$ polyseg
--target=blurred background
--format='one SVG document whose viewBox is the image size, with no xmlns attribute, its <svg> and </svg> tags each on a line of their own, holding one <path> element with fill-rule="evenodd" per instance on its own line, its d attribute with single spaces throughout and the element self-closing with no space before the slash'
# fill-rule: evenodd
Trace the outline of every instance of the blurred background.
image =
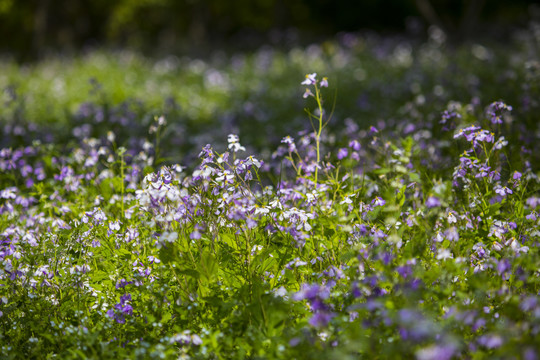
<svg viewBox="0 0 540 360">
<path fill-rule="evenodd" d="M 155 119 L 164 116 L 169 124 L 160 134 L 164 158 L 196 157 L 202 147 L 209 143 L 224 150 L 228 134 L 238 134 L 249 151 L 269 157 L 283 137 L 311 129 L 304 108 L 314 106 L 312 99 L 303 99 L 304 88 L 300 84 L 307 72 L 329 77 L 330 86 L 324 93 L 328 111 L 335 107 L 328 131 L 338 135 L 327 140 L 333 145 L 347 142 L 343 130 L 355 132 L 372 126 L 394 128 L 400 134 L 422 134 L 421 129 L 436 131 L 443 110 L 453 111 L 461 102 L 479 113 L 493 101 L 502 100 L 513 107 L 513 114 L 520 119 L 516 134 L 530 136 L 535 143 L 540 106 L 540 5 L 528 0 L 71 0 L 0 0 L 0 147 L 18 147 L 39 139 L 46 143 L 69 144 L 89 137 L 107 139 L 109 129 L 116 134 L 117 142 L 136 152 L 143 148 Z"/>
<path fill-rule="evenodd" d="M 52 52 L 70 53 L 98 47 L 128 48 L 150 54 L 178 54 L 203 55 L 218 46 L 234 51 L 255 49 L 264 43 L 276 46 L 288 46 L 316 41 L 333 36 L 337 33 L 371 30 L 384 34 L 406 33 L 411 36 L 424 36 L 428 27 L 433 24 L 444 30 L 452 42 L 459 42 L 479 37 L 490 37 L 502 39 L 514 28 L 525 27 L 532 14 L 539 11 L 530 0 L 157 0 L 71 0 L 67 1 L 41 0 L 0 0 L 0 54 L 13 56 L 18 61 L 36 60 Z"/>
</svg>

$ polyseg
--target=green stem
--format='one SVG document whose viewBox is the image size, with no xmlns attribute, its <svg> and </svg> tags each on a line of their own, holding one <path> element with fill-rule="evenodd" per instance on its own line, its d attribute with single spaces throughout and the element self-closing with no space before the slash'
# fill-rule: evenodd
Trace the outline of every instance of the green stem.
<svg viewBox="0 0 540 360">
<path fill-rule="evenodd" d="M 320 90 L 316 84 L 314 85 L 315 89 L 315 96 L 317 103 L 319 111 L 319 127 L 316 136 L 316 144 L 317 162 L 317 166 L 315 169 L 315 186 L 317 185 L 318 179 L 318 168 L 320 161 L 320 139 L 323 127 L 323 111 L 321 98 L 320 94 Z"/>
<path fill-rule="evenodd" d="M 121 158 L 121 181 L 122 179 L 121 186 L 121 208 L 122 212 L 121 215 L 123 219 L 125 215 L 124 210 L 124 185 L 125 178 L 124 175 L 124 157 L 122 153 Z"/>
</svg>

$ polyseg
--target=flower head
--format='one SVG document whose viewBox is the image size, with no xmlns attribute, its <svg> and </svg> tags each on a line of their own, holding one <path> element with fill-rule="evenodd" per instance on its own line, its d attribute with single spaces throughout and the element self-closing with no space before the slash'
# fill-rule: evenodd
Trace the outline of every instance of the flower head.
<svg viewBox="0 0 540 360">
<path fill-rule="evenodd" d="M 233 152 L 244 151 L 246 150 L 244 146 L 242 146 L 239 142 L 239 138 L 238 136 L 233 134 L 229 134 L 228 137 L 228 144 L 229 142 L 228 148 L 232 150 Z"/>
<path fill-rule="evenodd" d="M 313 74 L 306 74 L 305 76 L 305 80 L 300 83 L 303 85 L 312 85 L 316 84 L 316 73 L 311 73 Z"/>
<path fill-rule="evenodd" d="M 372 200 L 371 204 L 372 204 L 376 207 L 385 205 L 386 201 L 383 199 L 377 196 Z"/>
<path fill-rule="evenodd" d="M 430 196 L 426 201 L 426 207 L 428 208 L 432 208 L 441 206 L 441 202 L 440 201 L 437 197 L 433 196 Z"/>
<path fill-rule="evenodd" d="M 509 194 L 512 194 L 513 192 L 512 190 L 505 186 L 503 187 L 499 187 L 495 189 L 495 192 L 501 196 L 503 196 L 503 197 Z"/>
<path fill-rule="evenodd" d="M 510 113 L 512 110 L 512 106 L 510 106 L 502 102 L 498 101 L 499 102 L 494 102 L 488 106 L 488 107 L 486 112 L 490 120 L 493 124 L 502 124 L 504 115 Z"/>
<path fill-rule="evenodd" d="M 327 77 L 323 77 L 323 78 L 320 83 L 320 86 L 323 87 L 328 87 L 328 79 Z"/>
<path fill-rule="evenodd" d="M 338 152 L 337 157 L 340 161 L 341 160 L 346 157 L 347 157 L 348 153 L 348 150 L 345 148 L 340 148 Z"/>
<path fill-rule="evenodd" d="M 303 98 L 306 98 L 310 96 L 314 96 L 314 95 L 311 91 L 310 89 L 306 88 L 304 94 L 303 93 Z"/>
</svg>

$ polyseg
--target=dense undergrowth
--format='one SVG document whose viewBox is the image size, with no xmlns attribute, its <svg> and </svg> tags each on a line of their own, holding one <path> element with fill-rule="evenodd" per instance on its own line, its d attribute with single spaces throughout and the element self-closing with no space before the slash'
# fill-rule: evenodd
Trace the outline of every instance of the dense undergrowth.
<svg viewBox="0 0 540 360">
<path fill-rule="evenodd" d="M 162 74 L 182 74 L 199 80 L 174 85 L 173 78 L 140 75 L 136 88 L 126 87 L 126 99 L 110 99 L 110 90 L 94 82 L 93 99 L 71 110 L 81 93 L 55 90 L 38 102 L 33 80 L 45 87 L 55 61 L 12 72 L 38 74 L 37 79 L 16 80 L 5 90 L 3 148 L 0 152 L 0 353 L 3 358 L 175 358 L 392 359 L 511 358 L 537 359 L 540 327 L 538 134 L 540 66 L 533 56 L 538 51 L 539 39 L 526 33 L 509 52 L 475 45 L 449 51 L 435 31 L 430 42 L 418 45 L 388 41 L 369 49 L 370 39 L 350 37 L 345 41 L 281 53 L 266 49 L 252 56 L 239 56 L 223 68 L 200 61 L 186 69 L 165 69 Z M 330 63 L 328 80 L 314 73 L 300 79 L 306 68 L 324 71 Z M 296 135 L 277 134 L 288 126 L 304 128 Z M 167 103 L 163 98 L 168 90 L 176 93 Z M 87 81 L 66 75 L 65 82 Z"/>
</svg>

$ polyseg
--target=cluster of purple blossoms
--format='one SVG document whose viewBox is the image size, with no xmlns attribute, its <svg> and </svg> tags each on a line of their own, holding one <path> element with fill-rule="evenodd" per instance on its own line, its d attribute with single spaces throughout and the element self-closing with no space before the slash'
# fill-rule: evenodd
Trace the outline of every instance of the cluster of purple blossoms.
<svg viewBox="0 0 540 360">
<path fill-rule="evenodd" d="M 30 163 L 28 157 L 38 156 L 38 151 L 33 147 L 29 146 L 27 147 L 21 148 L 14 150 L 10 148 L 4 148 L 0 150 L 0 170 L 18 172 L 23 179 L 26 188 L 31 188 L 36 182 L 40 182 L 44 180 L 46 176 L 43 163 L 40 160 L 34 163 Z"/>
<path fill-rule="evenodd" d="M 459 137 L 464 137 L 468 142 L 472 143 L 474 149 L 483 143 L 494 143 L 494 133 L 490 132 L 491 131 L 484 130 L 477 126 L 473 126 L 461 129 L 454 135 L 454 139 L 461 138 Z"/>
<path fill-rule="evenodd" d="M 443 124 L 443 131 L 450 131 L 455 129 L 457 121 L 461 119 L 461 115 L 455 111 L 451 110 L 446 110 L 442 112 L 441 119 L 438 123 Z"/>
<path fill-rule="evenodd" d="M 319 328 L 326 327 L 335 315 L 331 308 L 325 301 L 330 295 L 330 290 L 334 283 L 332 282 L 326 285 L 322 284 L 303 284 L 299 292 L 295 293 L 292 297 L 293 300 L 298 301 L 307 300 L 309 307 L 313 314 L 309 321 L 310 326 Z"/>
<path fill-rule="evenodd" d="M 501 101 L 497 101 L 492 103 L 487 107 L 486 112 L 487 115 L 492 124 L 503 124 L 503 118 L 509 114 L 512 110 L 512 106 L 510 106 Z"/>
<path fill-rule="evenodd" d="M 133 308 L 130 303 L 132 299 L 130 294 L 128 293 L 121 296 L 119 303 L 115 304 L 113 308 L 109 309 L 107 312 L 107 316 L 114 320 L 118 323 L 123 324 L 126 322 L 126 316 L 133 316 Z"/>
</svg>

